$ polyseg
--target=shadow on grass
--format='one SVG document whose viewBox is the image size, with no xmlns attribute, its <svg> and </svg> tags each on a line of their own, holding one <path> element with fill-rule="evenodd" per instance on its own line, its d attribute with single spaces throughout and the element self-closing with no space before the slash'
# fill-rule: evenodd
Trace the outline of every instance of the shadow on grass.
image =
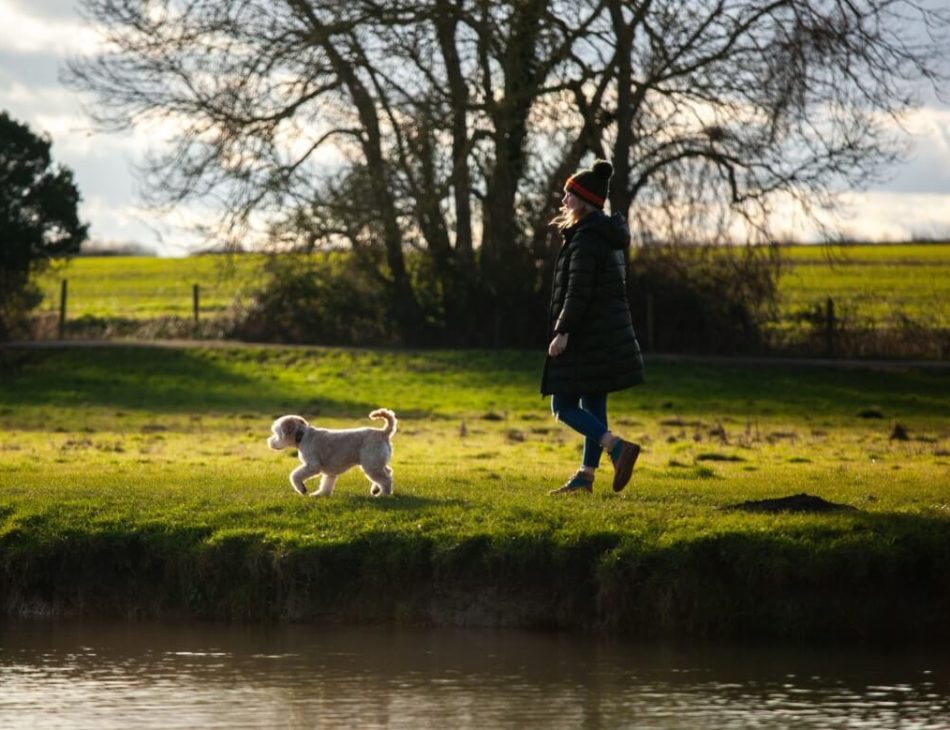
<svg viewBox="0 0 950 730">
<path fill-rule="evenodd" d="M 371 497 L 361 484 L 357 492 L 347 488 L 342 492 L 338 490 L 330 497 L 309 497 L 304 498 L 312 509 L 319 510 L 326 505 L 338 506 L 342 503 L 346 511 L 354 514 L 361 512 L 376 514 L 389 512 L 400 513 L 414 513 L 420 516 L 431 514 L 433 510 L 442 510 L 448 507 L 467 507 L 470 503 L 458 498 L 442 498 L 426 497 L 399 492 L 399 485 L 391 496 L 383 497 Z"/>
<path fill-rule="evenodd" d="M 0 348 L 0 407 L 52 405 L 66 407 L 105 406 L 161 412 L 250 411 L 275 415 L 291 412 L 332 417 L 363 417 L 377 405 L 371 398 L 397 399 L 399 416 L 424 418 L 463 399 L 467 409 L 541 411 L 546 408 L 537 391 L 543 357 L 531 351 L 385 351 L 337 349 L 225 348 L 186 349 L 117 345 L 97 348 L 73 347 L 37 350 Z M 796 418 L 846 417 L 860 424 L 863 414 L 878 412 L 881 418 L 942 417 L 950 400 L 950 372 L 935 370 L 868 370 L 808 367 L 655 361 L 648 364 L 645 385 L 612 395 L 612 409 L 707 418 L 729 416 L 741 418 L 774 415 Z"/>
<path fill-rule="evenodd" d="M 437 508 L 441 509 L 448 506 L 466 507 L 470 504 L 463 499 L 455 498 L 432 498 L 413 495 L 401 494 L 397 491 L 392 496 L 385 498 L 373 499 L 368 507 L 385 511 L 419 511 Z"/>
<path fill-rule="evenodd" d="M 35 406 L 79 407 L 93 406 L 172 413 L 212 411 L 229 412 L 249 411 L 276 415 L 304 411 L 331 416 L 365 415 L 375 405 L 348 398 L 300 397 L 300 389 L 280 382 L 261 369 L 258 376 L 245 374 L 248 368 L 230 366 L 245 364 L 248 357 L 256 357 L 264 364 L 268 356 L 240 350 L 223 351 L 125 346 L 105 348 L 71 348 L 40 350 L 0 350 L 0 407 Z"/>
<path fill-rule="evenodd" d="M 945 413 L 950 399 L 950 371 L 917 369 L 867 370 L 826 367 L 798 367 L 791 365 L 735 365 L 719 362 L 710 364 L 667 362 L 659 361 L 651 364 L 646 373 L 647 384 L 619 396 L 637 408 L 664 411 L 674 414 L 693 414 L 747 416 L 783 414 L 792 417 L 853 417 L 857 423 L 869 409 L 874 409 L 885 419 L 914 416 L 935 417 Z"/>
</svg>

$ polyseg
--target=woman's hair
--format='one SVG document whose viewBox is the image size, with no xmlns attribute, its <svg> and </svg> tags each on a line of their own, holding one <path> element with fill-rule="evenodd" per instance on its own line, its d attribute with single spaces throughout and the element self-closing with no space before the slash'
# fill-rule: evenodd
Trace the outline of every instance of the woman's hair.
<svg viewBox="0 0 950 730">
<path fill-rule="evenodd" d="M 550 225 L 554 226 L 562 231 L 573 226 L 582 218 L 589 213 L 598 209 L 594 206 L 575 195 L 575 197 L 582 203 L 582 208 L 576 213 L 563 207 L 559 210 L 558 214 L 550 221 Z"/>
</svg>

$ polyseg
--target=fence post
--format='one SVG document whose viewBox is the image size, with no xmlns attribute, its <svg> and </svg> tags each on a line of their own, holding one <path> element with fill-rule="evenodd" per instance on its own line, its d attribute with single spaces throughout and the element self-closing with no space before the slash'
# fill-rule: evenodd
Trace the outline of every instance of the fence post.
<svg viewBox="0 0 950 730">
<path fill-rule="evenodd" d="M 647 335 L 647 349 L 650 353 L 654 351 L 654 296 L 652 292 L 647 292 L 646 297 L 646 313 Z"/>
<path fill-rule="evenodd" d="M 199 320 L 199 315 L 200 295 L 199 284 L 193 284 L 193 315 L 195 324 L 197 324 Z"/>
<path fill-rule="evenodd" d="M 832 298 L 828 297 L 826 303 L 826 349 L 828 357 L 833 357 L 835 353 L 835 337 L 836 323 L 834 303 Z"/>
<path fill-rule="evenodd" d="M 61 284 L 59 316 L 58 337 L 61 341 L 65 336 L 65 328 L 67 309 L 68 280 L 64 279 Z"/>
</svg>

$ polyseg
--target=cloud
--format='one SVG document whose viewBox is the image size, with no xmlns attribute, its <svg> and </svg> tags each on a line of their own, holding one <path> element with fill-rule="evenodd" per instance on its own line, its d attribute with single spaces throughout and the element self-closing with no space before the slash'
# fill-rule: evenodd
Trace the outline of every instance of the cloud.
<svg viewBox="0 0 950 730">
<path fill-rule="evenodd" d="M 870 188 L 875 191 L 891 191 L 901 193 L 931 193 L 950 192 L 950 107 L 941 108 L 929 106 L 914 111 L 908 115 L 905 126 L 911 138 L 912 149 L 906 161 L 893 169 L 888 177 Z"/>
<path fill-rule="evenodd" d="M 847 193 L 843 198 L 843 214 L 839 219 L 838 229 L 845 235 L 855 240 L 872 241 L 908 241 L 917 238 L 950 239 L 950 193 L 946 189 L 942 192 L 922 193 L 900 193 L 880 191 L 872 191 L 861 193 Z"/>
<path fill-rule="evenodd" d="M 59 87 L 58 76 L 61 60 L 59 56 L 49 53 L 15 52 L 0 46 L 0 90 L 0 94 L 8 94 L 8 87 L 14 83 L 22 85 L 28 88 L 46 88 L 53 89 Z"/>
<path fill-rule="evenodd" d="M 849 191 L 838 194 L 833 210 L 815 208 L 807 215 L 795 200 L 788 197 L 776 199 L 771 219 L 774 233 L 782 240 L 809 242 L 820 242 L 838 237 L 865 242 L 900 242 L 921 239 L 950 240 L 950 190 L 928 193 L 881 191 Z M 735 236 L 741 238 L 743 229 L 738 225 Z"/>
<path fill-rule="evenodd" d="M 90 248 L 107 246 L 113 242 L 143 245 L 162 256 L 183 256 L 207 244 L 201 237 L 189 231 L 187 227 L 206 221 L 207 211 L 199 207 L 182 206 L 173 211 L 152 211 L 131 198 L 118 205 L 116 195 L 84 194 L 80 207 L 80 219 L 90 223 Z"/>
<path fill-rule="evenodd" d="M 135 204 L 116 205 L 116 198 L 111 196 L 85 192 L 80 207 L 80 216 L 82 220 L 90 222 L 90 237 L 94 239 L 127 240 L 132 240 L 140 234 L 142 226 L 145 222 L 143 212 Z M 109 221 L 109 226 L 105 229 L 96 222 L 105 220 Z"/>
<path fill-rule="evenodd" d="M 70 3 L 68 9 L 63 7 L 64 3 L 42 3 L 36 9 L 33 3 L 13 2 L 9 0 L 0 0 L 0 46 L 8 52 L 27 53 L 47 53 L 54 48 L 59 55 L 88 52 L 95 49 L 101 40 L 96 30 L 88 24 L 80 22 Z"/>
<path fill-rule="evenodd" d="M 77 0 L 5 0 L 1 4 L 8 5 L 22 13 L 45 18 L 75 18 L 76 12 Z"/>
</svg>

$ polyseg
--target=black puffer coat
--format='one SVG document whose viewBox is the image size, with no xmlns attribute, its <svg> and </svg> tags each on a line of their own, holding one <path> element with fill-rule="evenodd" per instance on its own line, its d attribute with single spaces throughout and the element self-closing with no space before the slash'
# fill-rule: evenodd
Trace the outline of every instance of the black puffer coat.
<svg viewBox="0 0 950 730">
<path fill-rule="evenodd" d="M 564 241 L 555 268 L 550 307 L 551 337 L 556 333 L 569 334 L 566 350 L 556 358 L 547 357 L 541 384 L 541 394 L 595 395 L 624 389 L 643 382 L 643 363 L 626 296 L 626 250 L 630 242 L 629 230 L 620 215 L 609 216 L 597 211 L 588 214 L 577 224 L 563 232 Z"/>
</svg>

